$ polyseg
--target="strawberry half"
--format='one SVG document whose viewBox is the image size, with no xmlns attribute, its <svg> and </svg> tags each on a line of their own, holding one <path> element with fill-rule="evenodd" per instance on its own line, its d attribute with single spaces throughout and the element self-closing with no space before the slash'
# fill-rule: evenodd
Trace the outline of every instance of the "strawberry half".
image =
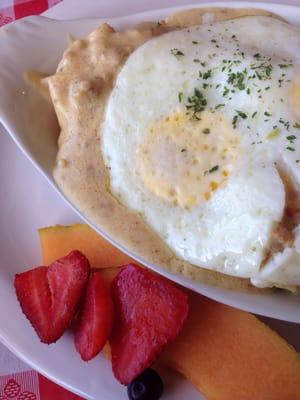
<svg viewBox="0 0 300 400">
<path fill-rule="evenodd" d="M 51 297 L 47 277 L 47 267 L 38 267 L 34 269 L 20 274 L 15 275 L 15 288 L 17 295 L 17 297 L 23 312 L 34 328 L 41 341 L 45 343 L 51 343 L 55 341 L 56 336 L 55 332 L 53 333 L 51 329 Z"/>
<path fill-rule="evenodd" d="M 84 361 L 88 361 L 97 355 L 101 351 L 108 339 L 112 329 L 114 313 L 111 295 L 102 277 L 100 272 L 94 272 L 90 277 L 88 284 L 84 302 L 79 318 L 78 324 L 75 330 L 75 345 L 76 349 Z"/>
<path fill-rule="evenodd" d="M 172 283 L 163 278 L 153 274 L 146 270 L 141 268 L 134 264 L 130 264 L 121 269 L 112 284 L 112 293 L 117 317 L 110 342 L 111 346 L 112 366 L 115 377 L 123 384 L 128 384 L 153 363 L 166 344 L 175 339 L 182 328 L 188 314 L 188 300 L 186 295 Z"/>
<path fill-rule="evenodd" d="M 52 325 L 56 332 L 61 332 L 60 337 L 68 327 L 69 327 L 85 288 L 87 283 L 90 270 L 89 260 L 79 251 L 73 251 L 68 255 L 54 262 L 49 266 L 47 276 L 51 294 L 52 320 Z"/>
<path fill-rule="evenodd" d="M 49 267 L 41 266 L 20 274 L 16 274 L 14 283 L 17 297 L 23 312 L 32 325 L 40 339 L 44 343 L 50 344 L 59 339 L 64 332 L 70 325 L 87 282 L 90 267 L 87 259 L 80 251 L 72 251 L 70 254 L 52 263 Z"/>
</svg>

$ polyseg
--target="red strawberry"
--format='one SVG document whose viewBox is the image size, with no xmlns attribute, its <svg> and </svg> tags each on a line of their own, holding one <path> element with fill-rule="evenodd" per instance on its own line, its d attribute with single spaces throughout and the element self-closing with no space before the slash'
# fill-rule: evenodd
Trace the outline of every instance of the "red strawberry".
<svg viewBox="0 0 300 400">
<path fill-rule="evenodd" d="M 23 312 L 31 323 L 42 342 L 50 344 L 56 341 L 64 332 L 69 327 L 86 284 L 89 272 L 89 263 L 85 256 L 78 251 L 73 251 L 67 256 L 55 262 L 48 267 L 38 267 L 15 276 L 15 286 L 17 297 Z"/>
<path fill-rule="evenodd" d="M 60 337 L 69 326 L 79 303 L 88 280 L 90 267 L 89 262 L 85 256 L 80 251 L 73 251 L 68 255 L 59 259 L 51 264 L 48 269 L 47 277 L 51 294 L 52 321 L 53 327 L 56 332 L 61 332 Z"/>
<path fill-rule="evenodd" d="M 42 342 L 47 343 L 55 342 L 56 337 L 56 333 L 51 331 L 51 299 L 47 277 L 47 267 L 40 267 L 27 271 L 21 274 L 17 274 L 15 278 L 15 287 L 18 299 L 23 312 L 31 323 Z"/>
<path fill-rule="evenodd" d="M 97 355 L 103 348 L 111 332 L 113 321 L 113 305 L 110 293 L 102 277 L 100 272 L 96 272 L 91 275 L 89 280 L 83 306 L 79 318 L 79 322 L 75 331 L 75 345 L 76 349 L 84 361 L 88 361 Z"/>
<path fill-rule="evenodd" d="M 188 300 L 186 295 L 171 282 L 133 264 L 130 264 L 121 269 L 112 284 L 112 292 L 117 316 L 111 339 L 112 367 L 116 378 L 122 383 L 127 385 L 145 369 L 151 365 L 167 343 L 175 339 L 182 328 L 188 313 Z"/>
</svg>

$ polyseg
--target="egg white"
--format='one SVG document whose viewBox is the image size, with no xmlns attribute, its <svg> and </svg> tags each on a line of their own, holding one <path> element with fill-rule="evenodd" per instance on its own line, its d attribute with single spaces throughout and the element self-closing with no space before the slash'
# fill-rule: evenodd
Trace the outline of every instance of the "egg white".
<svg viewBox="0 0 300 400">
<path fill-rule="evenodd" d="M 169 33 L 149 41 L 135 51 L 128 59 L 120 72 L 108 102 L 104 121 L 101 131 L 103 157 L 109 170 L 111 191 L 125 206 L 141 214 L 152 228 L 179 257 L 196 265 L 240 277 L 253 278 L 253 283 L 259 286 L 300 284 L 294 273 L 283 267 L 285 278 L 281 278 L 281 262 L 267 269 L 263 276 L 261 267 L 271 240 L 272 231 L 283 215 L 285 204 L 285 189 L 275 164 L 280 163 L 290 171 L 296 184 L 300 184 L 300 151 L 296 113 L 289 99 L 291 88 L 300 70 L 300 33 L 298 29 L 283 22 L 265 17 L 248 17 L 235 20 L 193 27 Z M 216 118 L 221 114 L 241 141 L 232 160 L 232 169 L 226 181 L 210 194 L 208 199 L 187 205 L 171 202 L 157 190 L 152 190 L 141 174 L 141 159 L 139 151 L 153 127 L 161 127 L 160 121 L 177 113 L 190 120 L 193 116 L 187 105 L 196 88 L 204 93 L 207 104 L 205 108 Z M 173 146 L 171 151 L 163 150 L 155 160 L 154 170 L 158 168 L 161 174 L 183 160 L 177 157 L 174 162 Z M 228 82 L 230 74 L 246 71 L 244 80 L 237 86 Z M 299 249 L 295 249 L 293 255 L 293 265 L 300 261 Z M 212 159 L 205 174 L 222 159 Z M 179 129 L 181 133 L 188 124 L 183 122 Z M 166 174 L 168 181 L 172 185 L 172 174 Z M 191 181 L 192 186 L 197 189 L 199 183 Z M 151 186 L 155 185 L 155 179 L 151 177 Z M 271 71 L 263 66 L 271 64 Z M 191 139 L 186 135 L 187 146 Z M 201 118 L 201 112 L 195 116 Z M 195 121 L 195 126 L 201 122 Z"/>
</svg>

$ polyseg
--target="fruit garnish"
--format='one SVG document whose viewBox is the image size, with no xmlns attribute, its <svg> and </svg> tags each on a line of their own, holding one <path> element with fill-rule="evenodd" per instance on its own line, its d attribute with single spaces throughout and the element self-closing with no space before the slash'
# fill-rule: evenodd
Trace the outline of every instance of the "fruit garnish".
<svg viewBox="0 0 300 400">
<path fill-rule="evenodd" d="M 247 312 L 216 302 L 193 292 L 189 292 L 189 317 L 181 333 L 174 342 L 169 345 L 162 355 L 160 362 L 166 366 L 183 374 L 201 393 L 206 399 L 231 400 L 300 400 L 300 355 L 280 336 L 256 317 Z"/>
<path fill-rule="evenodd" d="M 84 290 L 88 278 L 90 267 L 87 259 L 80 251 L 73 251 L 66 256 L 54 262 L 48 267 L 43 266 L 35 268 L 20 274 L 16 274 L 14 283 L 17 297 L 23 312 L 35 330 L 41 341 L 41 342 L 49 344 L 58 340 L 64 332 L 70 325 Z"/>
<path fill-rule="evenodd" d="M 281 337 L 252 314 L 216 302 L 188 290 L 189 302 L 189 316 L 181 333 L 165 350 L 161 355 L 158 362 L 185 376 L 206 398 L 251 400 L 255 399 L 290 400 L 300 399 L 300 355 Z M 65 254 L 63 249 L 54 247 L 61 241 L 68 244 L 77 242 L 84 234 L 80 225 L 73 225 L 69 227 L 53 227 L 39 230 L 43 237 L 42 253 L 44 257 L 54 258 Z M 96 258 L 100 244 L 96 238 L 90 237 L 86 243 L 85 254 L 91 261 L 92 268 L 99 266 Z M 101 274 L 107 284 L 111 285 L 120 269 L 114 267 L 102 269 Z M 104 347 L 103 352 L 107 358 L 111 360 L 111 348 L 108 344 Z M 116 249 L 116 257 L 111 256 L 110 265 L 117 265 L 120 251 Z M 106 252 L 105 245 L 110 249 L 108 242 L 103 242 L 100 250 Z"/>
<path fill-rule="evenodd" d="M 141 374 L 132 381 L 127 387 L 127 392 L 129 400 L 158 400 L 161 396 L 163 392 L 163 383 L 161 378 L 158 373 L 154 369 L 148 368 Z"/>
<path fill-rule="evenodd" d="M 69 226 L 58 225 L 42 228 L 38 230 L 39 236 L 43 263 L 47 265 L 68 253 L 75 248 L 79 250 L 88 257 L 91 267 L 98 268 L 103 268 L 124 265 L 134 261 L 130 257 L 123 253 L 107 241 L 88 225 L 84 224 L 74 224 Z"/>
<path fill-rule="evenodd" d="M 93 272 L 89 279 L 83 305 L 79 317 L 78 324 L 75 330 L 75 347 L 77 351 L 81 356 L 84 361 L 88 361 L 97 355 L 101 351 L 109 337 L 112 329 L 114 313 L 112 300 L 110 292 L 100 272 Z"/>
<path fill-rule="evenodd" d="M 186 294 L 169 281 L 133 264 L 129 264 L 121 269 L 112 284 L 112 293 L 117 317 L 115 323 L 111 339 L 112 367 L 116 378 L 122 383 L 127 385 L 143 371 L 151 365 L 165 346 L 177 336 L 183 326 L 188 314 L 188 300 Z"/>
</svg>

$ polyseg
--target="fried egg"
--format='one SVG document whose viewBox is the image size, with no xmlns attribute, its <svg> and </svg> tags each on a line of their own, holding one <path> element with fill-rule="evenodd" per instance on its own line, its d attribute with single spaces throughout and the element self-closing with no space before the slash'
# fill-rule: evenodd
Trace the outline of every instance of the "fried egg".
<svg viewBox="0 0 300 400">
<path fill-rule="evenodd" d="M 179 257 L 195 265 L 239 277 L 252 279 L 255 285 L 300 285 L 300 275 L 293 272 L 300 261 L 299 246 L 292 249 L 293 267 L 286 268 L 286 255 L 279 255 L 273 264 L 264 266 L 266 257 L 272 241 L 272 232 L 283 218 L 286 200 L 285 185 L 278 171 L 278 165 L 289 171 L 295 184 L 300 190 L 300 143 L 300 30 L 288 24 L 268 17 L 248 17 L 239 19 L 193 27 L 168 33 L 147 42 L 132 53 L 119 73 L 107 105 L 105 117 L 101 130 L 102 153 L 110 176 L 110 190 L 120 203 L 140 214 L 149 225 Z"/>
</svg>

